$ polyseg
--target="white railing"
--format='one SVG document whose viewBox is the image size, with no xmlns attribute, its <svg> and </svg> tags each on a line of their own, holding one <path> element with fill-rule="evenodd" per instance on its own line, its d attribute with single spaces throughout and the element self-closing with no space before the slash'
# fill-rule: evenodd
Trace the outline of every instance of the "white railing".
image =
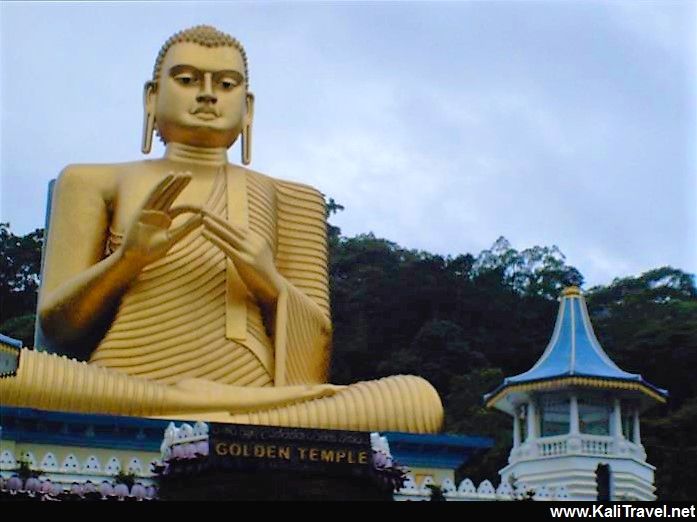
<svg viewBox="0 0 697 522">
<path fill-rule="evenodd" d="M 608 436 L 602 436 L 581 434 L 576 436 L 568 435 L 538 438 L 535 442 L 537 447 L 537 455 L 530 455 L 526 458 L 553 457 L 575 454 L 590 455 L 613 455 L 615 451 L 613 438 Z"/>
<path fill-rule="evenodd" d="M 613 453 L 613 439 L 609 437 L 603 436 L 581 435 L 581 453 L 585 455 L 609 455 Z"/>
<path fill-rule="evenodd" d="M 561 437 L 558 436 L 554 437 L 547 437 L 538 439 L 537 443 L 539 456 L 544 457 L 548 457 L 564 455 L 568 454 L 567 436 L 563 436 Z"/>
<path fill-rule="evenodd" d="M 514 489 L 508 482 L 502 482 L 496 489 L 489 480 L 485 480 L 477 487 L 471 479 L 465 478 L 458 486 L 451 479 L 446 479 L 439 485 L 446 500 L 451 501 L 504 501 L 521 500 L 531 498 L 535 500 L 569 500 L 569 494 L 564 485 L 556 487 L 544 485 L 536 488 L 530 488 L 523 484 L 516 484 Z M 408 473 L 403 487 L 394 493 L 394 500 L 407 501 L 430 500 L 432 492 L 428 485 L 438 485 L 433 476 L 425 476 L 418 483 L 412 473 Z"/>
</svg>

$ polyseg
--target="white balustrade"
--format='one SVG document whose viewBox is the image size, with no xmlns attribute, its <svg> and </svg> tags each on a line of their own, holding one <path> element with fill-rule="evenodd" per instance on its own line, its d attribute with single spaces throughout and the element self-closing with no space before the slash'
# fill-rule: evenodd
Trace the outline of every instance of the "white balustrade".
<svg viewBox="0 0 697 522">
<path fill-rule="evenodd" d="M 586 435 L 581 437 L 581 452 L 585 455 L 609 455 L 613 453 L 613 440 L 611 437 L 593 436 Z"/>
<path fill-rule="evenodd" d="M 549 457 L 565 455 L 568 453 L 567 440 L 567 436 L 561 437 L 546 437 L 537 440 L 538 452 L 541 457 Z"/>
<path fill-rule="evenodd" d="M 570 447 L 568 443 L 569 436 L 544 437 L 536 440 L 538 457 L 555 457 L 574 454 L 578 454 L 578 443 Z M 585 455 L 613 455 L 615 451 L 614 440 L 612 437 L 580 434 L 574 437 L 574 440 L 580 441 L 580 454 Z M 534 457 L 530 456 L 528 457 L 518 458 L 515 460 L 527 460 Z"/>
</svg>

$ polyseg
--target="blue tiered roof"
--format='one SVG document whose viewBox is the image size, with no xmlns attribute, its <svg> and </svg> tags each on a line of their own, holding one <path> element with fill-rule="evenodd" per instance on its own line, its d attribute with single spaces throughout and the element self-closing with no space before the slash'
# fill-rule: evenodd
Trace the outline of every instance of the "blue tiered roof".
<svg viewBox="0 0 697 522">
<path fill-rule="evenodd" d="M 608 356 L 599 344 L 592 327 L 583 295 L 577 287 L 569 287 L 563 291 L 553 335 L 542 356 L 532 368 L 526 372 L 506 379 L 497 389 L 484 397 L 488 406 L 495 406 L 505 410 L 510 409 L 500 402 L 507 394 L 526 390 L 575 386 L 599 387 L 640 391 L 660 402 L 665 402 L 668 392 L 645 381 L 641 375 L 629 373 L 619 368 Z"/>
</svg>

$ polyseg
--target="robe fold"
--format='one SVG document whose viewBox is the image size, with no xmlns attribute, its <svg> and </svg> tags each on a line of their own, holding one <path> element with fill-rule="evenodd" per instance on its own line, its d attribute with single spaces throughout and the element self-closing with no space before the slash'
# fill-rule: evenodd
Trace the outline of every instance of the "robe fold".
<svg viewBox="0 0 697 522">
<path fill-rule="evenodd" d="M 217 178 L 205 205 L 208 211 L 225 218 L 234 226 L 263 238 L 272 248 L 278 270 L 285 282 L 274 311 L 265 314 L 238 274 L 232 261 L 203 237 L 200 227 L 173 247 L 164 258 L 146 267 L 123 298 L 110 328 L 90 359 L 91 363 L 169 385 L 187 378 L 199 378 L 226 384 L 257 386 L 321 383 L 327 380 L 331 333 L 329 307 L 324 199 L 320 193 L 307 186 L 273 179 L 246 169 L 228 167 Z M 112 251 L 119 246 L 120 237 L 112 233 L 107 249 Z"/>
</svg>

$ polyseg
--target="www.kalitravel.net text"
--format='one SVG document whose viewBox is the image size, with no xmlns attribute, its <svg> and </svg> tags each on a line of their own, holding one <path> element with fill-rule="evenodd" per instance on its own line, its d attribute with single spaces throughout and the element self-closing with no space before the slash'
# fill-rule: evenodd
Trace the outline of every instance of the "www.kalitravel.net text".
<svg viewBox="0 0 697 522">
<path fill-rule="evenodd" d="M 671 507 L 664 505 L 657 507 L 640 507 L 629 504 L 623 504 L 607 505 L 599 504 L 594 506 L 584 507 L 550 507 L 550 513 L 553 518 L 696 518 L 695 506 L 685 507 Z"/>
</svg>

